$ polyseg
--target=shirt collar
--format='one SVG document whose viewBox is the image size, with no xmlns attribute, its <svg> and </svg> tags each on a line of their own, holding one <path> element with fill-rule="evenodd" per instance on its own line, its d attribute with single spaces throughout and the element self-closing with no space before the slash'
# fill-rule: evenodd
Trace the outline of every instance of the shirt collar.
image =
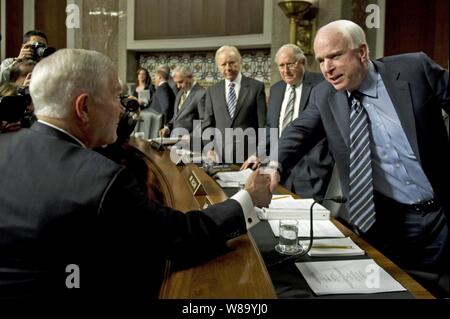
<svg viewBox="0 0 450 319">
<path fill-rule="evenodd" d="M 379 75 L 375 69 L 375 68 L 372 61 L 369 61 L 368 73 L 361 83 L 359 88 L 356 90 L 361 93 L 363 93 L 362 94 L 373 98 L 377 98 L 378 94 L 377 91 L 377 87 L 378 77 Z M 347 93 L 347 97 L 350 97 L 351 93 L 351 92 L 347 90 L 346 93 Z"/>
<path fill-rule="evenodd" d="M 65 130 L 59 127 L 54 125 L 54 124 L 49 123 L 43 120 L 38 120 L 38 122 L 53 128 L 67 135 L 79 143 L 82 147 L 87 148 L 86 145 L 77 138 Z"/>
<path fill-rule="evenodd" d="M 227 87 L 232 82 L 238 85 L 240 85 L 242 79 L 242 75 L 240 71 L 237 76 L 233 81 L 229 81 L 228 79 L 225 79 L 226 85 Z"/>
<path fill-rule="evenodd" d="M 372 61 L 369 61 L 368 72 L 366 76 L 362 82 L 358 90 L 360 92 L 365 95 L 373 98 L 377 98 L 378 95 L 377 90 L 377 86 L 378 74 L 376 71 Z"/>
</svg>

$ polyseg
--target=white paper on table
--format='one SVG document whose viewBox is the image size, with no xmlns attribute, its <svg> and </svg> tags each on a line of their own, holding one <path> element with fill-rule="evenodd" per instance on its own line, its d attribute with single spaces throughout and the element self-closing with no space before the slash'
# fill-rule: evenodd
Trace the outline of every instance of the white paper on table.
<svg viewBox="0 0 450 319">
<path fill-rule="evenodd" d="M 374 260 L 370 259 L 363 259 L 359 260 L 325 261 L 319 262 L 298 262 L 296 265 L 309 285 L 316 295 L 341 294 L 354 294 L 358 293 L 362 294 L 399 291 L 405 291 L 406 289 L 383 269 L 376 264 Z"/>
<path fill-rule="evenodd" d="M 253 172 L 251 169 L 248 169 L 241 171 L 223 172 L 219 172 L 216 174 L 216 178 L 222 180 L 220 181 L 229 182 L 234 182 L 238 183 L 241 182 L 245 182 L 252 173 Z"/>
<path fill-rule="evenodd" d="M 338 238 L 316 239 L 313 241 L 313 245 L 308 254 L 309 256 L 318 257 L 325 257 L 348 256 L 352 256 L 363 255 L 366 253 L 358 245 L 357 246 L 349 236 L 344 238 Z M 306 249 L 309 244 L 309 240 L 302 240 L 298 242 Z"/>
<path fill-rule="evenodd" d="M 268 209 L 279 209 L 298 210 L 309 211 L 311 206 L 315 201 L 312 199 L 295 199 L 291 197 L 284 198 L 280 198 L 276 199 L 273 197 Z M 317 203 L 314 206 L 314 211 L 324 211 L 329 212 L 329 210 Z"/>
<path fill-rule="evenodd" d="M 314 237 L 341 237 L 339 238 L 345 237 L 343 233 L 329 220 L 314 220 L 313 225 Z M 299 224 L 299 237 L 308 237 L 310 233 L 310 220 L 298 220 Z M 275 236 L 279 238 L 279 220 L 269 220 L 269 224 Z"/>
</svg>

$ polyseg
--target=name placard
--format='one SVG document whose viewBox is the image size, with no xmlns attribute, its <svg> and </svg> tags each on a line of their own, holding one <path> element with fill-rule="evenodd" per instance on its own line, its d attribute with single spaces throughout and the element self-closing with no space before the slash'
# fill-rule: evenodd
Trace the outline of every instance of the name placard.
<svg viewBox="0 0 450 319">
<path fill-rule="evenodd" d="M 197 176 L 194 171 L 191 171 L 191 173 L 188 178 L 188 183 L 190 187 L 193 194 L 193 195 L 197 196 L 198 195 L 206 195 L 206 192 L 200 180 Z"/>
</svg>

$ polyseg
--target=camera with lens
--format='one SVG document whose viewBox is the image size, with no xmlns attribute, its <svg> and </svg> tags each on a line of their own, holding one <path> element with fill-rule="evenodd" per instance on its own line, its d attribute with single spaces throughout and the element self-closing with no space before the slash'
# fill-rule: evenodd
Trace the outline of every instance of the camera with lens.
<svg viewBox="0 0 450 319">
<path fill-rule="evenodd" d="M 137 117 L 140 107 L 138 102 L 134 99 L 130 99 L 128 95 L 121 95 L 120 98 L 121 105 L 125 108 L 125 110 L 120 119 L 117 130 L 118 141 L 120 142 L 126 140 L 130 135 L 133 131 L 138 121 L 138 117 Z"/>
<path fill-rule="evenodd" d="M 0 121 L 4 121 L 8 123 L 15 123 L 20 122 L 20 126 L 24 128 L 30 127 L 37 120 L 34 114 L 29 108 L 32 102 L 28 87 L 19 87 L 17 90 L 17 95 L 0 97 Z"/>
<path fill-rule="evenodd" d="M 36 61 L 40 61 L 41 59 L 46 57 L 50 55 L 56 51 L 56 49 L 52 47 L 48 47 L 46 44 L 39 42 L 34 42 L 30 44 L 29 43 L 28 47 L 33 49 L 33 55 L 32 60 Z"/>
<path fill-rule="evenodd" d="M 139 110 L 140 106 L 137 100 L 135 99 L 131 99 L 130 100 L 129 95 L 121 95 L 120 98 L 121 103 L 124 108 L 129 111 L 132 112 L 136 113 Z"/>
</svg>

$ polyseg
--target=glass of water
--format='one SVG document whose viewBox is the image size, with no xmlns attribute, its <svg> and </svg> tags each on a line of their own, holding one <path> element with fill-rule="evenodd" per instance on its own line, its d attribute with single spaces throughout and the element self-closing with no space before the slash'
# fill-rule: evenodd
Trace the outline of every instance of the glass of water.
<svg viewBox="0 0 450 319">
<path fill-rule="evenodd" d="M 298 240 L 298 220 L 290 219 L 281 219 L 279 222 L 279 243 L 275 246 L 275 250 L 281 254 L 290 255 L 295 255 L 300 254 L 304 249 L 299 245 Z"/>
</svg>

